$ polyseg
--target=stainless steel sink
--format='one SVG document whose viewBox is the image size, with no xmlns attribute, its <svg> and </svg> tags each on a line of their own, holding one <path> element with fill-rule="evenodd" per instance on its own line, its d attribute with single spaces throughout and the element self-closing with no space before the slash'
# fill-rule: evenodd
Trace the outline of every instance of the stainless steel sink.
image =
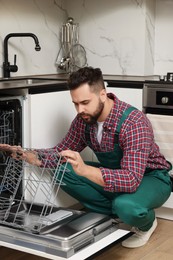
<svg viewBox="0 0 173 260">
<path fill-rule="evenodd" d="M 0 79 L 0 83 L 7 85 L 11 85 L 11 84 L 15 85 L 26 86 L 31 85 L 29 86 L 34 85 L 44 85 L 48 84 L 50 85 L 54 84 L 64 81 L 66 81 L 61 79 L 55 78 L 34 78 L 28 77 L 30 78 L 14 78 L 4 79 Z"/>
<path fill-rule="evenodd" d="M 31 94 L 45 93 L 58 90 L 59 91 L 67 90 L 67 81 L 64 79 L 60 79 L 55 76 L 56 77 L 51 77 L 47 76 L 49 77 L 22 77 L 10 78 L 6 79 L 4 78 L 0 79 L 0 93 L 4 95 L 9 95 L 9 93 L 13 95 L 25 95 L 26 93 L 27 92 Z"/>
<path fill-rule="evenodd" d="M 24 79 L 25 82 L 26 80 L 26 84 L 29 85 L 33 84 L 44 83 L 48 81 L 52 81 L 51 79 L 43 78 L 27 78 L 29 79 Z M 56 79 L 53 79 L 53 81 L 55 80 L 56 82 Z"/>
</svg>

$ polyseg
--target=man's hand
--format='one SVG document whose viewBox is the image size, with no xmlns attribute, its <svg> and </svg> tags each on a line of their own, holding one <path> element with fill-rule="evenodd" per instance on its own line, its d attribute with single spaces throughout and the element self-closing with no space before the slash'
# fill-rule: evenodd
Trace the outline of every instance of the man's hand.
<svg viewBox="0 0 173 260">
<path fill-rule="evenodd" d="M 17 151 L 18 149 L 22 149 L 21 148 L 20 146 L 13 146 L 6 144 L 0 144 L 0 151 L 9 153 L 10 154 Z"/>
<path fill-rule="evenodd" d="M 87 178 L 93 182 L 94 182 L 101 186 L 105 186 L 105 185 L 100 169 L 89 165 L 85 164 L 80 154 L 77 152 L 69 150 L 65 150 L 60 153 L 62 156 L 66 158 L 67 162 L 69 162 L 72 166 L 75 173 L 79 175 Z"/>
<path fill-rule="evenodd" d="M 13 158 L 19 160 L 23 160 L 30 164 L 37 166 L 41 166 L 41 162 L 38 158 L 38 155 L 36 151 L 32 151 L 28 150 L 30 151 L 24 150 L 23 151 L 21 150 L 19 151 L 17 151 L 15 155 L 14 153 L 10 156 Z"/>
<path fill-rule="evenodd" d="M 65 157 L 67 161 L 71 164 L 73 168 L 76 173 L 77 174 L 83 176 L 85 176 L 85 173 L 87 165 L 86 165 L 78 152 L 73 151 L 69 150 L 65 150 L 60 153 L 63 157 Z"/>
<path fill-rule="evenodd" d="M 41 165 L 41 161 L 38 159 L 37 152 L 33 151 L 28 151 L 21 148 L 23 147 L 19 146 L 13 146 L 6 144 L 0 144 L 0 151 L 5 152 L 6 152 L 8 156 L 12 157 L 14 159 L 19 160 L 23 160 L 29 163 L 30 164 L 34 165 L 39 166 Z"/>
</svg>

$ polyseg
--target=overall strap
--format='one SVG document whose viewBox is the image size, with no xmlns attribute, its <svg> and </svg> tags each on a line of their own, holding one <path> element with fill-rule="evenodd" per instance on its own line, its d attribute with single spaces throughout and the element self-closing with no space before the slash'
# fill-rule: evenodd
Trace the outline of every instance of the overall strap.
<svg viewBox="0 0 173 260">
<path fill-rule="evenodd" d="M 85 138 L 88 146 L 91 147 L 91 143 L 90 134 L 90 127 L 87 123 L 85 129 Z"/>
<path fill-rule="evenodd" d="M 132 111 L 138 109 L 134 107 L 130 107 L 126 109 L 123 114 L 117 127 L 115 134 L 114 142 L 117 143 L 118 143 L 119 135 L 121 127 L 123 123 L 128 116 Z M 88 146 L 91 146 L 90 131 L 90 127 L 87 123 L 85 129 L 85 136 L 87 143 Z"/>
<path fill-rule="evenodd" d="M 122 117 L 121 117 L 118 125 L 116 131 L 116 133 L 120 133 L 120 130 L 123 123 L 128 116 L 132 111 L 138 109 L 134 107 L 130 107 L 126 109 L 122 115 Z"/>
</svg>

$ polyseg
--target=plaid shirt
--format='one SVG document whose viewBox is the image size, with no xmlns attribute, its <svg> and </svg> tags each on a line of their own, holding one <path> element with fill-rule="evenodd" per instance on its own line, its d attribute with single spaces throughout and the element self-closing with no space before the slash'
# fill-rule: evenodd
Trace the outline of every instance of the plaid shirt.
<svg viewBox="0 0 173 260">
<path fill-rule="evenodd" d="M 111 192 L 135 192 L 143 177 L 146 167 L 153 169 L 169 169 L 169 165 L 162 154 L 161 154 L 157 145 L 154 141 L 153 131 L 150 123 L 144 113 L 138 110 L 133 110 L 124 122 L 123 122 L 119 136 L 119 145 L 123 152 L 123 157 L 121 161 L 121 169 L 111 169 L 100 167 L 101 172 L 106 185 L 104 189 Z M 114 105 L 109 115 L 106 119 L 103 125 L 103 132 L 101 144 L 98 143 L 97 136 L 97 124 L 91 125 L 90 129 L 91 149 L 95 152 L 109 152 L 114 150 L 114 134 L 120 119 L 123 113 L 130 105 L 120 100 L 113 94 L 109 92 L 108 97 L 114 100 Z M 77 115 L 73 121 L 67 134 L 60 144 L 54 147 L 55 150 L 60 151 L 68 149 L 79 152 L 81 152 L 87 145 L 85 137 L 85 129 L 86 123 Z"/>
</svg>

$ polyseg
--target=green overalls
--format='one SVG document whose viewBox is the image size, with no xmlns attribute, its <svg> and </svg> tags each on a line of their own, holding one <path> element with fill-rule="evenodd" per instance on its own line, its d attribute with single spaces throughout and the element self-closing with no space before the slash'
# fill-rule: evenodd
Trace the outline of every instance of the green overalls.
<svg viewBox="0 0 173 260">
<path fill-rule="evenodd" d="M 92 211 L 113 216 L 118 217 L 125 223 L 139 228 L 144 231 L 149 230 L 155 217 L 154 209 L 159 207 L 169 198 L 171 191 L 171 181 L 167 170 L 155 170 L 147 169 L 141 183 L 136 192 L 132 193 L 110 192 L 106 191 L 99 185 L 82 176 L 77 175 L 73 170 L 72 166 L 68 163 L 69 172 L 66 172 L 63 178 L 63 182 L 67 185 L 62 186 L 63 190 L 76 199 L 87 208 Z M 100 163 L 94 162 L 86 162 L 86 164 L 98 167 L 102 166 L 107 168 L 116 169 L 120 169 L 120 161 L 123 155 L 123 153 L 118 143 L 118 136 L 122 124 L 134 108 L 130 107 L 123 114 L 115 133 L 115 140 L 114 151 L 108 152 L 99 152 L 95 153 Z M 89 127 L 87 124 L 85 134 L 88 145 L 90 146 L 90 140 Z"/>
</svg>

